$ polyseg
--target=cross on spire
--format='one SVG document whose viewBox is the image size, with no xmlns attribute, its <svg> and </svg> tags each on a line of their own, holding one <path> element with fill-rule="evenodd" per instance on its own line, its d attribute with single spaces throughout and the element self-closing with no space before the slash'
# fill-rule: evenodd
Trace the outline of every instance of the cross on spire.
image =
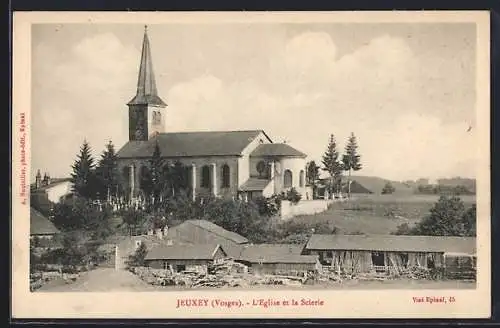
<svg viewBox="0 0 500 328">
<path fill-rule="evenodd" d="M 139 69 L 139 73 L 137 85 L 137 91 L 135 97 L 127 105 L 149 105 L 159 107 L 165 107 L 167 106 L 158 95 L 154 73 L 150 45 L 147 32 L 148 28 L 146 24 L 144 27 L 144 33 L 141 58 Z"/>
</svg>

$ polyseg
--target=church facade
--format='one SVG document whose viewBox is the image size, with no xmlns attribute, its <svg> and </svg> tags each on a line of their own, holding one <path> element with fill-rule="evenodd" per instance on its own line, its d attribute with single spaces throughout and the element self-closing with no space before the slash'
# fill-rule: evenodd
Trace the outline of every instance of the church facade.
<svg viewBox="0 0 500 328">
<path fill-rule="evenodd" d="M 306 189 L 305 182 L 306 154 L 284 143 L 276 143 L 262 130 L 190 132 L 164 132 L 166 104 L 158 95 L 153 68 L 149 40 L 145 30 L 136 94 L 128 104 L 129 115 L 129 140 L 118 152 L 118 167 L 123 185 L 133 199 L 141 193 L 141 176 L 147 169 L 156 145 L 159 146 L 162 158 L 167 162 L 179 162 L 187 168 L 187 180 L 192 197 L 207 195 L 231 198 L 242 197 L 246 199 L 258 196 L 269 196 L 294 188 L 305 197 Z"/>
</svg>

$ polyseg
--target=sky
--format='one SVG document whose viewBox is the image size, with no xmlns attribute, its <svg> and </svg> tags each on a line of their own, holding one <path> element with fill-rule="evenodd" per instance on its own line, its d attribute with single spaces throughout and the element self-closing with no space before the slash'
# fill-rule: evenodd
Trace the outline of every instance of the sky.
<svg viewBox="0 0 500 328">
<path fill-rule="evenodd" d="M 149 25 L 148 30 L 159 96 L 168 104 L 164 115 L 166 132 L 218 130 L 263 129 L 276 143 L 285 141 L 319 163 L 328 143 L 330 134 L 334 135 L 341 153 L 351 132 L 357 136 L 363 169 L 356 173 L 396 180 L 460 176 L 473 178 L 475 174 L 476 58 L 476 32 L 474 24 L 462 23 L 378 24 L 356 23 L 289 24 L 277 23 L 173 24 Z M 39 24 L 32 27 L 32 50 L 31 177 L 39 169 L 55 177 L 68 177 L 84 138 L 89 142 L 97 159 L 110 139 L 119 150 L 128 140 L 128 109 L 126 104 L 135 94 L 144 26 L 137 24 Z"/>
</svg>

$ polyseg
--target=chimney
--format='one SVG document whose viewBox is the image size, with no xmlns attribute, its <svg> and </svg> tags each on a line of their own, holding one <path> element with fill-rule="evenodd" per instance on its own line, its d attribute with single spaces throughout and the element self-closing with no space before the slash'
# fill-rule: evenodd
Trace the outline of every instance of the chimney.
<svg viewBox="0 0 500 328">
<path fill-rule="evenodd" d="M 36 175 L 35 182 L 35 188 L 37 189 L 41 187 L 42 183 L 42 179 L 41 175 L 40 170 L 38 170 Z"/>
</svg>

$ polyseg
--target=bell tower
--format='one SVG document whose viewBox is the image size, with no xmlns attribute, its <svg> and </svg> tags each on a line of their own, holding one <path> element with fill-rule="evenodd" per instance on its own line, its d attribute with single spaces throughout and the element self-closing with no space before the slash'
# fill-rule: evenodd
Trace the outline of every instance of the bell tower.
<svg viewBox="0 0 500 328">
<path fill-rule="evenodd" d="M 138 80 L 136 94 L 132 100 L 127 104 L 129 108 L 129 141 L 146 141 L 154 136 L 158 133 L 164 132 L 164 108 L 167 107 L 166 103 L 158 96 L 153 67 L 149 40 L 147 32 L 147 26 L 145 26 Z"/>
</svg>

